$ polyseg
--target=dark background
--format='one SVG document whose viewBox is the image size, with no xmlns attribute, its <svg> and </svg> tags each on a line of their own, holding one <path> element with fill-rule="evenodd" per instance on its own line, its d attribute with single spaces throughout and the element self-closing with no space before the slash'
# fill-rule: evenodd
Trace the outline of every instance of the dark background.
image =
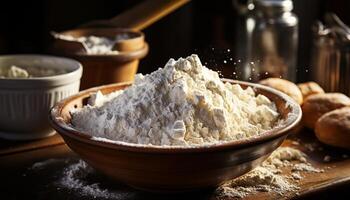
<svg viewBox="0 0 350 200">
<path fill-rule="evenodd" d="M 230 68 L 231 63 L 223 64 L 222 59 L 233 56 L 235 60 L 241 59 L 235 56 L 234 52 L 224 53 L 227 48 L 234 49 L 237 44 L 237 39 L 234 35 L 237 31 L 237 14 L 232 5 L 232 0 L 208 1 L 195 0 L 144 30 L 146 39 L 150 46 L 150 51 L 147 57 L 143 59 L 139 67 L 139 72 L 148 73 L 164 65 L 169 58 L 183 57 L 193 53 L 199 54 L 203 62 L 207 63 L 208 67 L 220 70 L 225 67 Z M 136 0 L 103 1 L 99 0 L 52 0 L 22 1 L 14 0 L 2 5 L 0 9 L 0 54 L 37 53 L 45 53 L 50 43 L 50 31 L 61 31 L 74 28 L 83 23 L 93 20 L 110 18 L 140 2 Z M 299 18 L 299 40 L 298 63 L 298 81 L 308 80 L 308 73 L 304 69 L 308 69 L 312 40 L 311 26 L 317 19 L 321 19 L 326 12 L 333 11 L 346 23 L 350 24 L 350 17 L 348 13 L 350 8 L 350 1 L 344 0 L 294 0 L 294 12 Z"/>
</svg>

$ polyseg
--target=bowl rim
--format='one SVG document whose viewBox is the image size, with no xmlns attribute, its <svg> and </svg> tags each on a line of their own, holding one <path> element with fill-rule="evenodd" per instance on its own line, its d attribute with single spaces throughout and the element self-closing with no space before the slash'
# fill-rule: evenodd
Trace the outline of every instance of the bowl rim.
<svg viewBox="0 0 350 200">
<path fill-rule="evenodd" d="M 62 54 L 68 56 L 80 59 L 82 59 L 94 61 L 98 61 L 99 59 L 103 60 L 108 59 L 114 60 L 120 62 L 126 62 L 137 59 L 141 59 L 141 58 L 145 57 L 149 50 L 149 46 L 147 42 L 144 42 L 144 46 L 140 49 L 135 50 L 126 52 L 122 52 L 117 54 L 88 54 L 84 53 L 68 54 Z"/>
<path fill-rule="evenodd" d="M 112 27 L 103 27 L 97 28 L 81 27 L 83 28 L 78 28 L 62 31 L 56 33 L 63 35 L 71 35 L 76 32 L 79 31 L 86 33 L 90 33 L 89 35 L 91 35 L 91 33 L 98 34 L 103 32 L 105 31 L 109 31 L 113 33 L 114 34 L 118 34 L 125 33 L 130 34 L 135 34 L 138 36 L 117 41 L 117 43 L 120 43 L 126 41 L 143 40 L 145 39 L 145 34 L 141 31 L 136 30 L 128 28 Z M 63 39 L 59 39 L 57 40 L 61 40 Z"/>
<path fill-rule="evenodd" d="M 257 136 L 253 136 L 246 139 L 216 143 L 206 145 L 184 146 L 169 146 L 145 145 L 109 140 L 97 140 L 93 137 L 76 129 L 72 126 L 66 123 L 60 115 L 61 112 L 67 103 L 73 100 L 81 98 L 83 96 L 88 96 L 92 93 L 105 88 L 121 86 L 129 86 L 132 82 L 125 82 L 100 86 L 92 88 L 82 91 L 77 94 L 64 99 L 59 102 L 50 110 L 49 117 L 50 124 L 66 141 L 66 138 L 75 140 L 84 143 L 90 144 L 104 148 L 131 152 L 164 154 L 175 153 L 190 153 L 213 152 L 244 148 L 256 145 L 275 139 L 275 138 L 287 136 L 290 130 L 294 128 L 300 121 L 302 116 L 301 106 L 287 95 L 273 88 L 259 84 L 229 79 L 221 79 L 225 82 L 228 82 L 234 84 L 240 84 L 252 87 L 253 89 L 258 88 L 274 94 L 285 100 L 287 105 L 291 107 L 291 110 L 288 114 L 288 118 L 279 125 L 270 130 L 264 132 Z"/>
<path fill-rule="evenodd" d="M 34 88 L 38 86 L 54 86 L 65 85 L 78 80 L 81 78 L 83 69 L 82 64 L 76 60 L 64 57 L 55 56 L 42 54 L 11 54 L 7 55 L 0 55 L 0 59 L 29 59 L 27 60 L 36 59 L 50 59 L 58 61 L 63 61 L 70 65 L 72 70 L 67 73 L 60 74 L 51 76 L 36 77 L 24 78 L 0 78 L 0 88 Z"/>
<path fill-rule="evenodd" d="M 131 34 L 129 33 L 136 34 L 136 37 L 134 37 L 122 40 L 116 42 L 116 44 L 120 44 L 126 42 L 132 42 L 139 41 L 143 43 L 143 47 L 142 48 L 124 52 L 122 51 L 116 54 L 88 54 L 85 52 L 61 53 L 59 54 L 77 58 L 89 60 L 104 59 L 109 58 L 107 59 L 112 59 L 119 62 L 125 62 L 145 57 L 149 50 L 149 46 L 145 39 L 145 35 L 143 32 L 136 30 L 125 28 L 121 28 L 117 27 L 117 28 L 110 27 L 98 28 L 93 28 L 84 27 L 58 32 L 56 33 L 63 35 L 71 35 L 76 32 L 80 31 L 84 34 L 91 33 L 87 35 L 99 35 L 99 33 L 106 31 L 116 34 L 120 34 L 124 33 Z M 56 41 L 61 42 L 67 42 L 74 43 L 80 46 L 81 43 L 74 41 L 68 41 L 58 38 L 53 37 Z"/>
</svg>

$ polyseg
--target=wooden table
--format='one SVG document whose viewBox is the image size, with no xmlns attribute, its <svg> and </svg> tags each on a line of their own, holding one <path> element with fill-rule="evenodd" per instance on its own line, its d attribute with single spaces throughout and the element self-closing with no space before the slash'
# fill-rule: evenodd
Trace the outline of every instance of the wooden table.
<svg viewBox="0 0 350 200">
<path fill-rule="evenodd" d="M 92 196 L 88 196 L 63 188 L 58 187 L 55 183 L 60 176 L 62 171 L 67 165 L 67 163 L 78 162 L 79 157 L 67 147 L 59 135 L 54 136 L 46 139 L 28 142 L 16 142 L 0 141 L 0 191 L 1 199 L 96 199 Z M 304 131 L 289 138 L 283 145 L 296 147 L 307 153 L 314 166 L 327 169 L 324 173 L 305 175 L 304 179 L 298 183 L 301 187 L 300 193 L 289 193 L 282 197 L 271 193 L 260 193 L 247 197 L 247 199 L 279 199 L 283 198 L 304 199 L 350 199 L 350 159 L 343 155 L 350 155 L 348 152 L 323 146 L 315 140 L 312 133 Z M 127 191 L 128 195 L 121 196 L 117 199 L 217 199 L 212 190 L 196 191 L 192 193 L 166 195 L 168 194 L 152 194 L 141 192 L 123 185 L 108 180 L 103 182 L 104 188 L 112 188 L 113 191 Z M 39 170 L 33 170 L 32 167 L 34 163 L 43 161 L 51 159 L 52 163 Z M 330 155 L 333 159 L 327 163 L 323 161 L 325 155 Z M 295 145 L 297 140 L 301 145 Z"/>
</svg>

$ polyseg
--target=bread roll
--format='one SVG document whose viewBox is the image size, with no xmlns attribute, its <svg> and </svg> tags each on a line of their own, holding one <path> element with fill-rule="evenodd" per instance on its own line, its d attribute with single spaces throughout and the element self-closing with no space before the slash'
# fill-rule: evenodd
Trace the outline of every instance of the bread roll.
<svg viewBox="0 0 350 200">
<path fill-rule="evenodd" d="M 326 93 L 322 94 L 317 94 L 311 95 L 305 99 L 303 105 L 302 104 L 303 117 L 302 119 L 303 125 L 309 128 L 313 129 L 315 126 L 316 121 L 324 114 L 328 112 L 342 107 L 349 106 L 350 106 L 350 98 L 340 93 Z"/>
<path fill-rule="evenodd" d="M 317 138 L 322 142 L 329 145 L 343 148 L 350 149 L 350 107 L 345 107 L 338 109 L 334 110 L 325 114 L 316 122 L 315 131 Z"/>
<path fill-rule="evenodd" d="M 304 99 L 310 95 L 315 94 L 325 93 L 323 89 L 315 82 L 304 82 L 306 83 L 301 83 L 297 85 L 299 88 L 303 96 L 303 100 Z"/>
<path fill-rule="evenodd" d="M 261 80 L 259 83 L 273 88 L 278 90 L 288 95 L 292 98 L 299 104 L 301 105 L 303 101 L 303 99 L 302 94 L 297 85 L 290 81 L 278 78 L 266 78 L 268 79 Z"/>
</svg>

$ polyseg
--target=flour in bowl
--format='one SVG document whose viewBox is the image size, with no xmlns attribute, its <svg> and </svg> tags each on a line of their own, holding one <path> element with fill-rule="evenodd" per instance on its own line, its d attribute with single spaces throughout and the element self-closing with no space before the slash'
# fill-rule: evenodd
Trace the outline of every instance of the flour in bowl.
<svg viewBox="0 0 350 200">
<path fill-rule="evenodd" d="M 37 66 L 30 66 L 22 67 L 24 66 L 18 67 L 20 66 L 11 65 L 13 66 L 5 67 L 1 66 L 0 69 L 0 78 L 24 78 L 43 77 L 52 76 L 67 73 L 67 71 L 63 69 L 58 69 L 41 67 Z"/>
<path fill-rule="evenodd" d="M 78 37 L 74 37 L 70 35 L 66 35 L 53 32 L 51 33 L 55 38 L 67 41 L 71 41 L 80 42 L 83 46 L 86 51 L 87 54 L 94 54 L 98 55 L 105 54 L 117 54 L 120 52 L 116 50 L 113 50 L 114 45 L 118 42 L 122 40 L 124 40 L 132 38 L 132 36 L 126 33 L 117 34 L 113 39 L 113 37 L 109 38 L 110 37 L 94 36 L 94 35 Z"/>
<path fill-rule="evenodd" d="M 95 137 L 100 137 L 123 142 L 151 145 L 169 145 L 174 146 L 210 144 L 225 141 L 238 140 L 257 135 L 268 130 L 272 129 L 279 116 L 274 104 L 267 97 L 259 94 L 257 96 L 252 88 L 243 89 L 237 84 L 224 83 L 219 77 L 218 73 L 211 70 L 202 65 L 197 55 L 191 55 L 185 59 L 181 58 L 176 61 L 172 59 L 163 67 L 148 75 L 136 75 L 134 83 L 127 89 L 106 95 L 99 93 L 95 94 L 88 105 L 72 111 L 72 123 L 75 128 Z"/>
</svg>

